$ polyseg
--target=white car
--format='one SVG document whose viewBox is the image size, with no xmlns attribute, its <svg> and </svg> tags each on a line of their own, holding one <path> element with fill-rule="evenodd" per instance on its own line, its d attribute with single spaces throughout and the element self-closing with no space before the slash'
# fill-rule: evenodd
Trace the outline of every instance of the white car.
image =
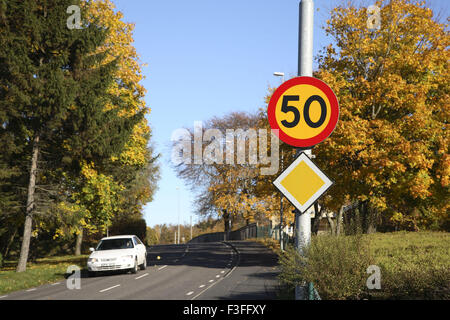
<svg viewBox="0 0 450 320">
<path fill-rule="evenodd" d="M 147 266 L 147 254 L 145 245 L 141 242 L 139 238 L 134 235 L 121 235 L 102 238 L 96 248 L 90 248 L 91 253 L 88 259 L 87 266 L 89 275 L 95 275 L 96 272 L 118 270 L 128 270 L 133 273 L 137 273 L 139 267 L 143 270 L 145 270 Z"/>
</svg>

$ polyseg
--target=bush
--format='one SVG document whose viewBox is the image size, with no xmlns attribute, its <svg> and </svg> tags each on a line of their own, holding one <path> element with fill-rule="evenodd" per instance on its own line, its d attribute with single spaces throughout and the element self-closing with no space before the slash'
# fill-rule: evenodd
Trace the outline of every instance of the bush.
<svg viewBox="0 0 450 320">
<path fill-rule="evenodd" d="M 316 236 L 311 239 L 311 246 L 306 252 L 305 257 L 301 257 L 294 248 L 290 247 L 283 253 L 278 254 L 281 271 L 279 276 L 281 283 L 291 290 L 298 284 L 305 282 L 313 282 L 322 299 L 435 299 L 450 300 L 450 234 L 445 232 L 394 232 L 392 233 L 378 233 L 367 235 L 343 236 Z M 381 289 L 368 290 L 366 283 L 369 276 L 366 272 L 369 265 L 377 265 L 381 272 Z"/>
<path fill-rule="evenodd" d="M 3 260 L 1 252 L 0 254 L 0 268 L 1 268 L 3 264 Z"/>
<path fill-rule="evenodd" d="M 364 290 L 367 277 L 366 270 L 373 262 L 370 256 L 367 243 L 363 241 L 361 236 L 342 236 L 338 237 L 330 236 L 314 236 L 311 240 L 311 244 L 305 252 L 304 258 L 290 245 L 285 252 L 280 254 L 280 260 L 281 272 L 279 278 L 282 284 L 292 288 L 299 284 L 306 282 L 313 282 L 322 299 L 358 299 L 364 294 Z"/>
</svg>

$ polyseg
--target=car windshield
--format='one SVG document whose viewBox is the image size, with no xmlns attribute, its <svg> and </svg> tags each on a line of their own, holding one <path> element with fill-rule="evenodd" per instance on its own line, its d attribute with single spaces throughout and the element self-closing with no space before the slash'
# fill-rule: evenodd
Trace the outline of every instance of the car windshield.
<svg viewBox="0 0 450 320">
<path fill-rule="evenodd" d="M 119 238 L 115 239 L 111 239 L 101 240 L 96 250 L 105 250 L 124 249 L 134 248 L 131 238 Z"/>
</svg>

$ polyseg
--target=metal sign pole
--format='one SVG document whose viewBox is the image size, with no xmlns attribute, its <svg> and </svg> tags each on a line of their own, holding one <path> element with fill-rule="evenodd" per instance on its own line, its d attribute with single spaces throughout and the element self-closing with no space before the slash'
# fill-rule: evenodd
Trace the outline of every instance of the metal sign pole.
<svg viewBox="0 0 450 320">
<path fill-rule="evenodd" d="M 312 77 L 313 47 L 313 27 L 314 5 L 313 0 L 301 0 L 299 4 L 299 43 L 298 66 L 298 76 L 307 76 Z M 311 209 L 308 209 L 305 213 L 301 214 L 297 209 L 295 214 L 296 228 L 296 247 L 300 254 L 303 254 L 303 248 L 309 245 L 311 234 Z M 307 288 L 308 288 L 307 283 L 303 285 L 297 285 L 295 292 L 295 300 L 304 300 L 308 299 Z M 310 159 L 312 155 L 311 149 L 303 150 L 301 148 L 297 148 L 297 156 L 299 156 L 301 152 L 304 152 Z"/>
</svg>

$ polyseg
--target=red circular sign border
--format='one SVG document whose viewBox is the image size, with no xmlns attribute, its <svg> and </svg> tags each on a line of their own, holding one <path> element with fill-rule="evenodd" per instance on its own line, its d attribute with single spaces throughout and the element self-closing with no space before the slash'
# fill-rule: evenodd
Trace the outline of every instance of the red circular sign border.
<svg viewBox="0 0 450 320">
<path fill-rule="evenodd" d="M 271 97 L 268 107 L 268 111 L 267 111 L 269 123 L 272 130 L 279 130 L 274 132 L 282 141 L 292 146 L 299 147 L 305 147 L 303 148 L 311 147 L 325 140 L 334 130 L 337 124 L 339 116 L 339 105 L 336 96 L 330 87 L 324 82 L 314 77 L 300 76 L 286 81 L 278 87 Z M 331 114 L 329 122 L 325 128 L 321 133 L 311 138 L 305 139 L 296 139 L 284 133 L 278 125 L 275 115 L 276 104 L 283 93 L 290 88 L 296 85 L 300 85 L 302 84 L 308 84 L 319 88 L 327 97 L 330 103 Z"/>
</svg>

